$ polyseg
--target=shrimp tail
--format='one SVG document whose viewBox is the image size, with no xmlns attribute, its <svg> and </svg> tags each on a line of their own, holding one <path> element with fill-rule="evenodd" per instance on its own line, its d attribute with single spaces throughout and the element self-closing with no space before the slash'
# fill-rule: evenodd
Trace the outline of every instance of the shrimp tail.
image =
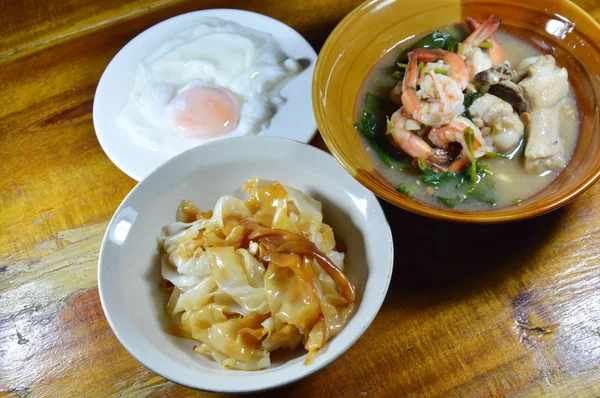
<svg viewBox="0 0 600 398">
<path fill-rule="evenodd" d="M 458 172 L 462 171 L 471 163 L 471 159 L 467 156 L 460 154 L 453 162 L 448 168 L 448 171 L 458 171 Z"/>
<path fill-rule="evenodd" d="M 417 86 L 419 75 L 418 61 L 419 59 L 419 49 L 415 49 L 408 54 L 409 60 L 402 86 L 401 103 L 411 115 L 419 106 L 419 100 L 417 94 Z"/>
<path fill-rule="evenodd" d="M 492 36 L 497 30 L 500 25 L 501 20 L 496 18 L 494 14 L 491 14 L 483 23 L 479 24 L 476 28 L 468 38 L 469 42 L 474 46 L 478 46 Z"/>
<path fill-rule="evenodd" d="M 502 20 L 497 19 L 493 13 L 481 24 L 471 17 L 466 17 L 465 22 L 468 28 L 473 33 L 469 38 L 474 35 L 473 41 L 473 45 L 478 45 L 487 40 L 492 44 L 492 48 L 488 49 L 487 52 L 494 66 L 503 63 L 505 58 L 503 49 L 495 39 L 494 40 L 493 34 L 498 28 Z"/>
</svg>

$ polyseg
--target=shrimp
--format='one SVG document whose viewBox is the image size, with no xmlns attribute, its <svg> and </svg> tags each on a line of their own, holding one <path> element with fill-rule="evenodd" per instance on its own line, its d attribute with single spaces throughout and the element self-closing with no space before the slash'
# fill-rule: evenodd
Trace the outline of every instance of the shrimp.
<svg viewBox="0 0 600 398">
<path fill-rule="evenodd" d="M 433 49 L 429 50 L 419 50 L 419 61 L 424 62 L 430 62 L 443 61 L 443 63 L 449 66 L 448 75 L 451 79 L 455 81 L 461 90 L 461 91 L 465 90 L 471 78 L 468 68 L 463 59 L 457 53 L 439 49 Z"/>
<path fill-rule="evenodd" d="M 412 120 L 403 106 L 392 115 L 391 120 L 392 126 L 390 134 L 395 145 L 414 159 L 422 158 L 427 161 L 435 163 L 446 163 L 448 160 L 448 153 L 443 149 L 433 148 L 414 132 L 422 128 L 416 121 Z"/>
<path fill-rule="evenodd" d="M 471 128 L 474 133 L 474 154 L 476 158 L 483 156 L 487 148 L 480 130 L 467 118 L 459 116 L 450 123 L 444 126 L 436 127 L 432 128 L 428 135 L 429 140 L 436 146 L 443 148 L 448 148 L 449 144 L 453 142 L 461 143 L 462 149 L 460 154 L 448 170 L 453 171 L 459 170 L 473 160 L 465 142 L 464 133 L 467 128 Z"/>
<path fill-rule="evenodd" d="M 428 59 L 434 59 L 437 53 L 429 54 L 432 50 L 416 49 L 409 54 L 409 61 L 403 81 L 401 98 L 403 106 L 413 119 L 428 126 L 440 126 L 449 123 L 464 110 L 463 104 L 464 96 L 461 88 L 450 76 L 434 73 L 428 73 L 421 81 L 420 88 L 417 92 L 419 77 L 419 71 L 418 64 L 422 56 Z"/>
<path fill-rule="evenodd" d="M 494 61 L 491 56 L 483 52 L 479 46 L 485 41 L 489 39 L 498 28 L 501 22 L 492 14 L 471 33 L 462 43 L 459 49 L 459 54 L 464 58 L 465 62 L 469 69 L 471 78 L 482 71 L 490 68 L 494 62 L 499 61 L 500 64 L 504 59 L 496 59 L 496 57 L 504 56 L 503 54 L 492 52 L 494 55 Z M 496 47 L 501 50 L 500 46 L 492 46 L 492 50 Z"/>
<path fill-rule="evenodd" d="M 493 67 L 494 66 L 502 64 L 506 58 L 503 49 L 495 39 L 492 34 L 486 40 L 493 45 L 486 52 L 492 62 Z M 481 24 L 474 19 L 470 17 L 466 17 L 465 20 L 467 26 L 471 32 L 475 31 Z"/>
</svg>

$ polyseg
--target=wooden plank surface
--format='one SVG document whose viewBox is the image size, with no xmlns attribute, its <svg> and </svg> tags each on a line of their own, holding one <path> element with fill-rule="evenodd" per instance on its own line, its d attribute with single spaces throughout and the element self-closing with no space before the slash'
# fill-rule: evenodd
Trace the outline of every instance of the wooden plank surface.
<svg viewBox="0 0 600 398">
<path fill-rule="evenodd" d="M 98 298 L 96 276 L 99 245 L 111 214 L 136 182 L 118 170 L 104 154 L 95 137 L 91 114 L 94 91 L 103 69 L 120 48 L 141 31 L 165 18 L 201 8 L 226 7 L 252 10 L 275 17 L 297 29 L 318 50 L 338 21 L 360 2 L 350 0 L 246 1 L 206 0 L 202 2 L 170 0 L 105 1 L 73 0 L 68 2 L 3 0 L 0 4 L 0 216 L 0 397 L 77 396 L 84 390 L 87 396 L 215 396 L 176 385 L 145 369 L 122 348 L 107 325 Z M 393 281 L 381 312 L 366 333 L 346 354 L 317 374 L 275 391 L 283 396 L 383 396 L 600 396 L 600 185 L 596 185 L 573 203 L 548 215 L 522 223 L 496 226 L 463 226 L 427 220 L 384 205 L 394 233 L 397 257 Z M 600 4 L 595 0 L 576 1 L 593 16 L 600 19 Z M 483 245 L 469 245 L 469 239 L 483 239 Z"/>
</svg>

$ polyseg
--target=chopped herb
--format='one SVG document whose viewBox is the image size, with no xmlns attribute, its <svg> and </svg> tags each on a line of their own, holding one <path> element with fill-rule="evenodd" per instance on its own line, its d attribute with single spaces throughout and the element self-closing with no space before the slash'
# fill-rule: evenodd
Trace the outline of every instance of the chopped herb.
<svg viewBox="0 0 600 398">
<path fill-rule="evenodd" d="M 457 52 L 458 54 L 462 54 L 463 52 L 463 45 L 460 41 L 457 46 Z"/>
<path fill-rule="evenodd" d="M 522 201 L 521 197 L 516 197 L 514 198 L 513 198 L 512 202 L 515 204 L 520 204 Z"/>
<path fill-rule="evenodd" d="M 477 162 L 474 151 L 474 131 L 471 127 L 467 127 L 463 133 L 465 142 L 470 156 L 472 160 L 470 167 L 470 178 L 473 183 L 477 182 L 477 174 L 476 170 Z"/>
<path fill-rule="evenodd" d="M 503 158 L 510 159 L 510 156 L 505 154 L 495 153 L 497 152 L 491 152 L 489 151 L 485 153 L 485 157 L 486 156 L 493 158 Z"/>
<path fill-rule="evenodd" d="M 408 64 L 404 63 L 397 62 L 396 64 L 399 68 L 406 69 L 408 66 Z"/>
<path fill-rule="evenodd" d="M 410 191 L 404 184 L 401 184 L 396 187 L 396 191 L 410 198 L 414 198 L 413 194 Z"/>
<path fill-rule="evenodd" d="M 392 134 L 391 133 L 392 128 L 393 126 L 392 121 L 389 119 L 387 119 L 386 130 L 386 135 Z"/>
<path fill-rule="evenodd" d="M 482 49 L 488 49 L 493 48 L 493 44 L 491 42 L 487 41 L 486 41 L 482 43 L 478 46 Z"/>
<path fill-rule="evenodd" d="M 448 75 L 448 71 L 446 69 L 442 68 L 434 68 L 433 71 L 437 74 Z"/>
<path fill-rule="evenodd" d="M 424 64 L 423 62 L 419 62 L 418 66 L 419 70 L 419 72 L 422 71 L 423 67 L 424 69 Z"/>
<path fill-rule="evenodd" d="M 404 76 L 404 74 L 403 73 L 399 71 L 395 71 L 392 75 L 393 78 L 397 80 L 402 80 Z"/>
</svg>

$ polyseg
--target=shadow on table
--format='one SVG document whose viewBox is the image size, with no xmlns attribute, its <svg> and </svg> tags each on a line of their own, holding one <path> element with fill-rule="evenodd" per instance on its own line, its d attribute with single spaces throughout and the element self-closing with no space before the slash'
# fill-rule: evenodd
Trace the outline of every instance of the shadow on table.
<svg viewBox="0 0 600 398">
<path fill-rule="evenodd" d="M 394 240 L 395 260 L 394 271 L 390 287 L 383 306 L 428 306 L 463 299 L 468 296 L 477 294 L 522 272 L 532 265 L 529 258 L 537 252 L 554 232 L 562 211 L 560 209 L 544 216 L 521 222 L 507 224 L 485 225 L 456 224 L 433 220 L 404 211 L 386 203 L 381 202 L 391 227 Z M 308 385 L 313 385 L 312 379 L 320 376 L 316 373 L 302 380 L 266 393 L 258 393 L 244 396 L 248 397 L 281 396 L 296 396 Z"/>
<path fill-rule="evenodd" d="M 404 211 L 386 203 L 381 203 L 391 226 L 394 240 L 395 262 L 392 280 L 384 305 L 393 305 L 410 297 L 412 305 L 416 302 L 429 303 L 457 300 L 491 287 L 532 266 L 530 259 L 553 234 L 562 210 L 560 209 L 544 216 L 525 221 L 506 224 L 483 225 L 457 224 L 433 220 Z"/>
</svg>

